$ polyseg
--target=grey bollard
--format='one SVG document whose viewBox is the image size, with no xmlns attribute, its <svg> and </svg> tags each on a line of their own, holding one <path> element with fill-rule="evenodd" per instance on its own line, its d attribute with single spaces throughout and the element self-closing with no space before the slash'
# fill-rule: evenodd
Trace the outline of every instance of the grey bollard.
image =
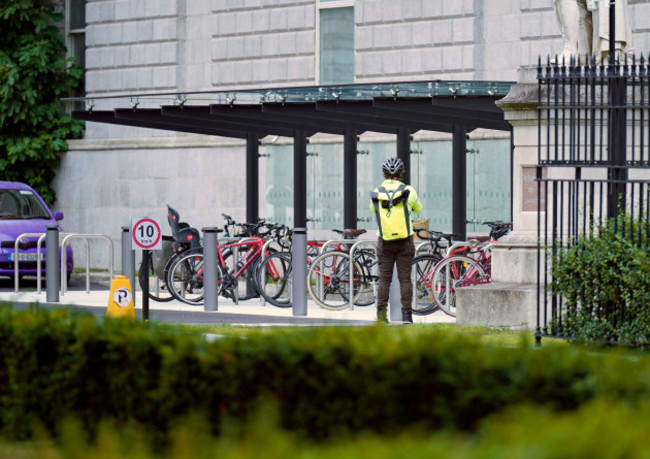
<svg viewBox="0 0 650 459">
<path fill-rule="evenodd" d="M 307 316 L 307 257 L 306 253 L 307 243 L 307 228 L 294 228 L 292 238 L 292 288 L 293 316 Z"/>
<path fill-rule="evenodd" d="M 218 270 L 217 255 L 218 246 L 217 235 L 217 228 L 213 227 L 202 228 L 203 234 L 203 244 L 204 292 L 204 311 L 218 311 L 218 278 L 217 274 Z"/>
<path fill-rule="evenodd" d="M 397 273 L 397 268 L 395 265 L 393 271 L 392 279 L 389 292 L 389 313 L 390 321 L 398 322 L 402 322 L 401 307 L 401 293 L 399 281 Z"/>
<path fill-rule="evenodd" d="M 135 252 L 132 248 L 131 235 L 129 226 L 122 226 L 122 233 L 121 250 L 122 258 L 122 273 L 130 282 L 131 286 L 133 303 L 135 308 L 136 301 L 136 297 L 135 293 L 136 289 L 135 278 Z"/>
<path fill-rule="evenodd" d="M 47 302 L 59 302 L 60 267 L 59 238 L 59 230 L 57 225 L 48 225 L 46 233 L 46 298 Z"/>
</svg>

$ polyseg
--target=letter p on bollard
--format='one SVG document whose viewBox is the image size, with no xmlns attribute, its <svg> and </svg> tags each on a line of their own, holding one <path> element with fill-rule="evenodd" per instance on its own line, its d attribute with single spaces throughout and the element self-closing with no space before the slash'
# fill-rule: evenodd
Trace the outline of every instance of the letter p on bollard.
<svg viewBox="0 0 650 459">
<path fill-rule="evenodd" d="M 135 313 L 132 293 L 129 279 L 124 276 L 116 276 L 114 280 L 111 283 L 108 305 L 106 313 L 106 317 L 119 318 L 126 318 L 135 321 L 136 318 Z"/>
</svg>

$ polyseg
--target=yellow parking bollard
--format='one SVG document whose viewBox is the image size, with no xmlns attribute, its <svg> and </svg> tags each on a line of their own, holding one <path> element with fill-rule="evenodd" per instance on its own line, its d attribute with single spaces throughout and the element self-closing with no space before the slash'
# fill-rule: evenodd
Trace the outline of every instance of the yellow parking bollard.
<svg viewBox="0 0 650 459">
<path fill-rule="evenodd" d="M 114 280 L 111 283 L 111 287 L 106 315 L 106 317 L 119 318 L 126 318 L 135 321 L 136 318 L 135 313 L 132 293 L 129 279 L 124 276 L 116 276 Z"/>
</svg>

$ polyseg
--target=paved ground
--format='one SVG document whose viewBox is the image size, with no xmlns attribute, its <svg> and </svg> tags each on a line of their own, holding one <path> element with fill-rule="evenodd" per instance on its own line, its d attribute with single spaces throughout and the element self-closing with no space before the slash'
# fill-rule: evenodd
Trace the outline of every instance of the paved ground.
<svg viewBox="0 0 650 459">
<path fill-rule="evenodd" d="M 149 300 L 149 317 L 151 321 L 166 323 L 202 324 L 219 323 L 265 326 L 278 325 L 368 325 L 375 321 L 375 306 L 357 307 L 353 310 L 331 311 L 323 309 L 311 301 L 308 302 L 307 316 L 294 316 L 292 308 L 278 308 L 271 305 L 263 305 L 259 299 L 248 300 L 235 304 L 230 300 L 220 297 L 218 311 L 204 311 L 202 306 L 191 306 L 178 301 L 162 303 Z M 43 306 L 55 307 L 69 305 L 92 312 L 98 316 L 104 316 L 108 303 L 110 287 L 109 283 L 93 278 L 90 285 L 90 292 L 86 293 L 86 284 L 85 275 L 74 275 L 70 282 L 69 291 L 64 295 L 60 295 L 59 303 L 47 303 L 45 286 L 40 294 L 36 292 L 36 279 L 23 279 L 19 292 L 15 294 L 13 283 L 8 279 L 0 278 L 0 302 L 12 302 L 17 309 L 26 307 L 31 303 L 39 303 Z M 439 312 L 426 316 L 414 316 L 414 323 L 454 323 L 455 319 Z M 139 290 L 136 294 L 136 316 L 140 319 L 142 315 L 142 296 Z"/>
</svg>

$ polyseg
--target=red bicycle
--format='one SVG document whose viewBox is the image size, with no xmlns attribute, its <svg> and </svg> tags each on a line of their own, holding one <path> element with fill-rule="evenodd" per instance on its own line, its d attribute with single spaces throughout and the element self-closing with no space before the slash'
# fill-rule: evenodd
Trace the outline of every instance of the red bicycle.
<svg viewBox="0 0 650 459">
<path fill-rule="evenodd" d="M 265 238 L 258 235 L 231 242 L 217 245 L 217 288 L 219 294 L 236 302 L 254 297 L 259 294 L 259 289 L 256 283 L 255 276 L 251 274 L 256 272 L 265 243 Z M 167 275 L 167 283 L 173 296 L 180 301 L 193 305 L 202 304 L 204 299 L 204 260 L 203 247 L 186 252 L 175 260 Z M 259 223 L 257 228 L 266 227 L 267 231 L 265 236 L 277 230 L 279 227 Z M 246 279 L 244 292 L 240 293 L 240 281 Z"/>
<path fill-rule="evenodd" d="M 455 294 L 457 289 L 466 286 L 480 284 L 489 282 L 491 277 L 491 251 L 489 250 L 492 243 L 512 229 L 512 223 L 494 222 L 483 222 L 482 224 L 488 225 L 491 229 L 488 243 L 472 242 L 465 244 L 458 244 L 450 247 L 449 255 L 441 260 L 436 266 L 431 277 L 431 286 L 432 296 L 437 306 L 443 311 L 452 317 L 456 317 L 456 301 Z"/>
</svg>

